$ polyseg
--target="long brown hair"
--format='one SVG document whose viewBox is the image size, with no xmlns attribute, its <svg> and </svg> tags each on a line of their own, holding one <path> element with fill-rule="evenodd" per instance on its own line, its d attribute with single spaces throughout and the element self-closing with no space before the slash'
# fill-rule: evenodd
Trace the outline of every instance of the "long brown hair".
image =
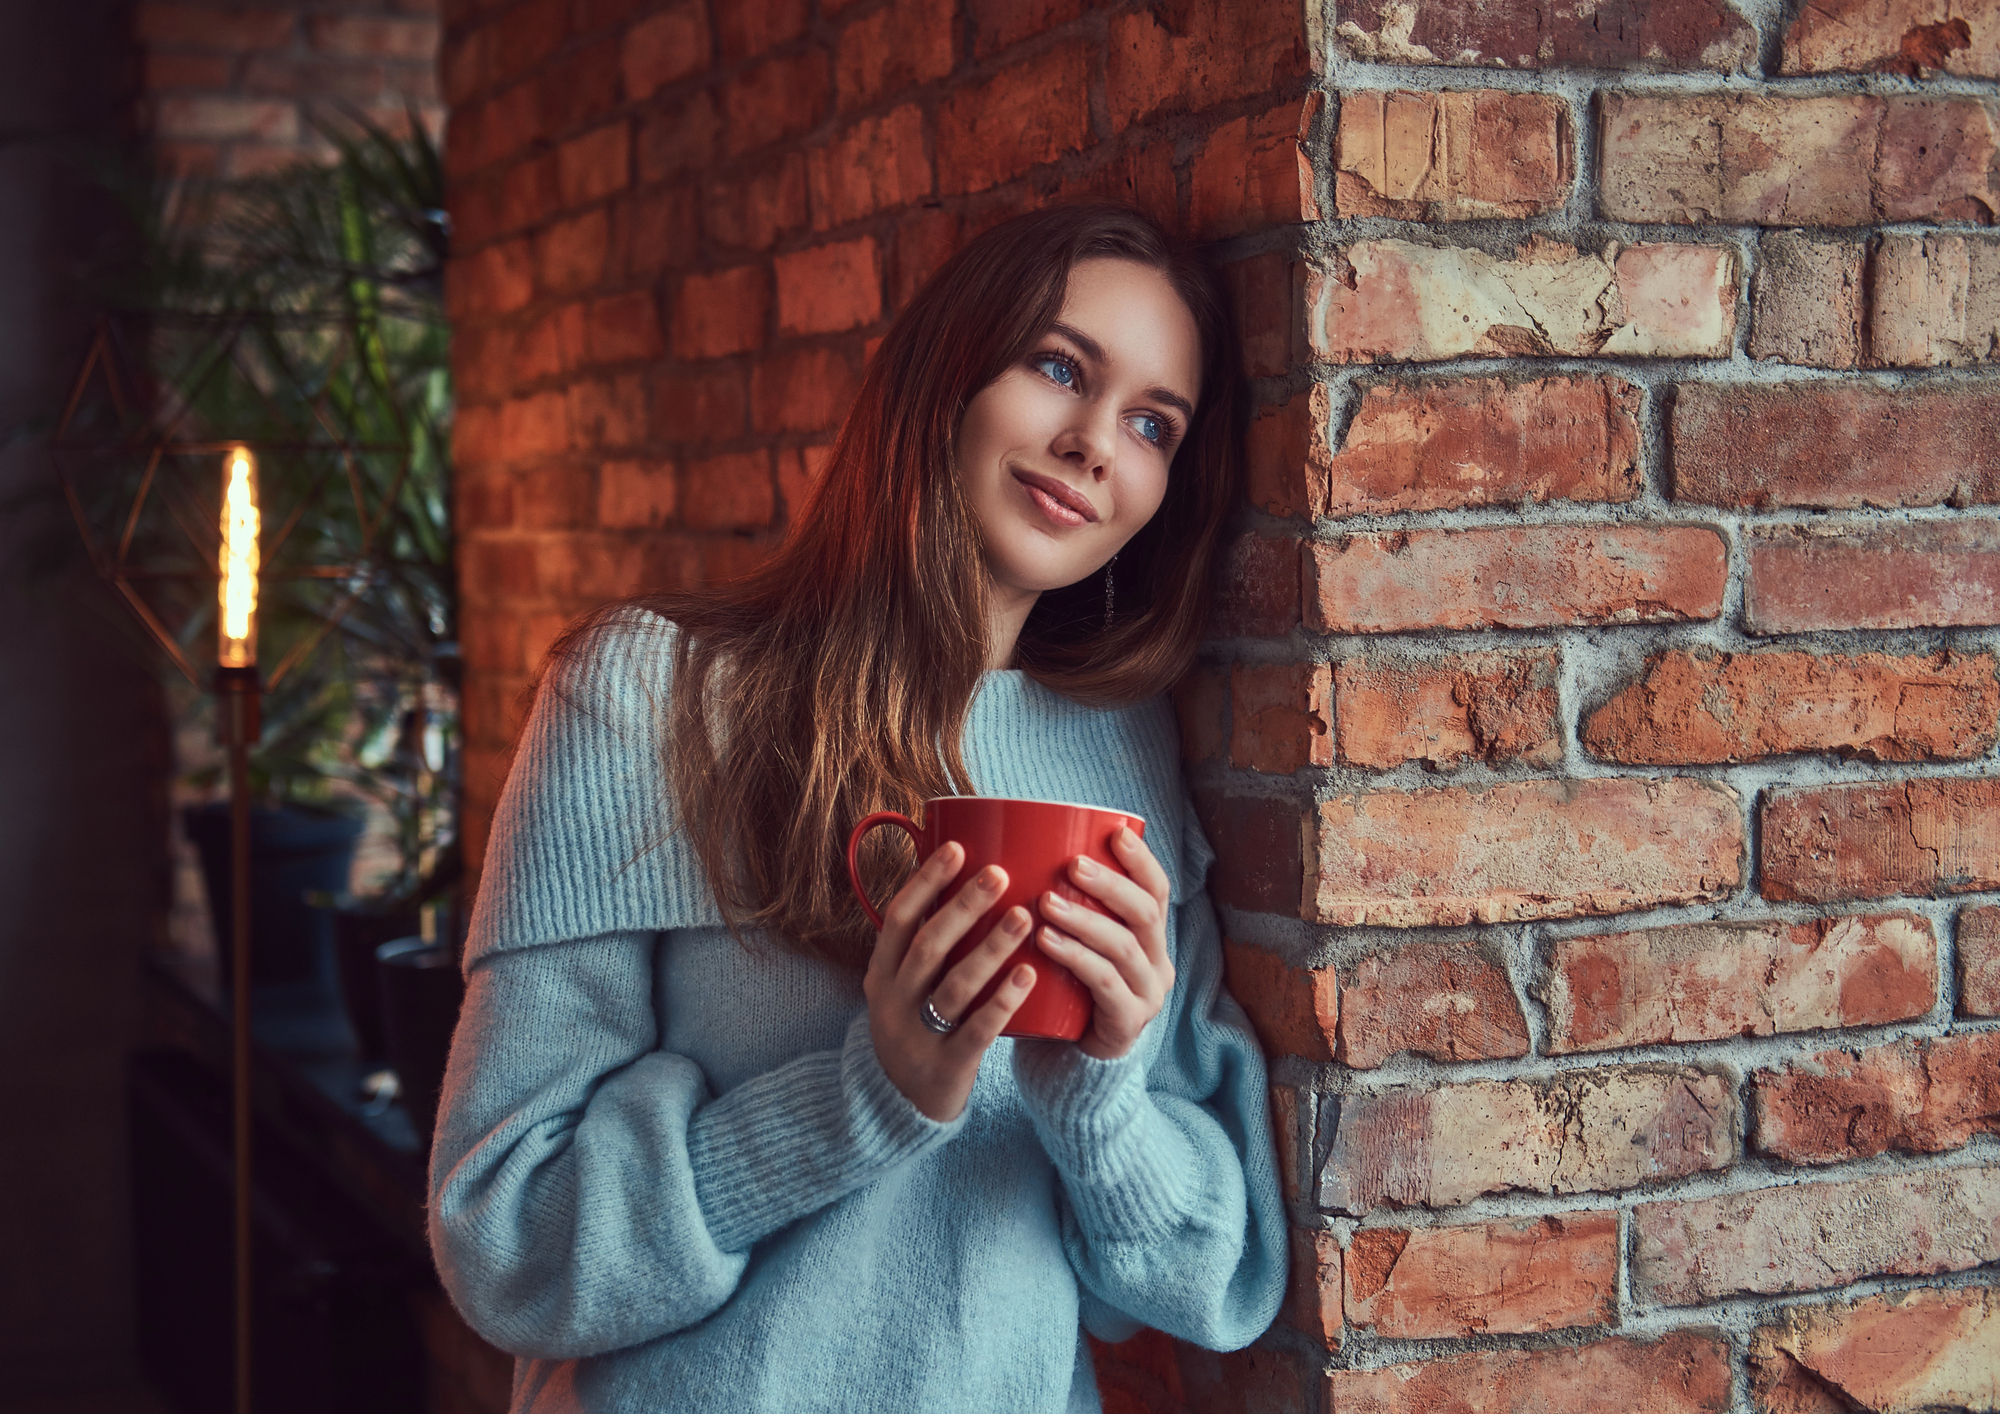
<svg viewBox="0 0 2000 1414">
<path fill-rule="evenodd" d="M 1057 693 L 1102 706 L 1134 702 L 1169 688 L 1188 667 L 1204 626 L 1211 566 L 1240 472 L 1242 374 L 1226 298 L 1210 270 L 1138 211 L 1107 205 L 1063 205 L 1019 216 L 988 230 L 959 251 L 916 295 L 884 336 L 816 489 L 772 558 L 744 579 L 698 590 L 644 596 L 633 602 L 680 625 L 665 749 L 668 777 L 686 832 L 732 928 L 768 929 L 780 946 L 854 966 L 865 962 L 874 935 L 850 893 L 844 861 L 847 831 L 866 813 L 885 808 L 912 812 L 929 796 L 972 793 L 959 742 L 987 657 L 986 577 L 980 532 L 955 473 L 954 437 L 970 398 L 1029 352 L 1059 316 L 1073 266 L 1099 256 L 1134 260 L 1161 271 L 1188 307 L 1201 339 L 1200 403 L 1172 464 L 1161 510 L 1119 551 L 1115 613 L 1106 624 L 1102 575 L 1041 596 L 1020 635 L 1015 663 Z M 909 862 L 896 831 L 878 831 L 864 870 L 883 898 Z M 602 614 L 570 633 L 554 652 L 576 651 Z"/>
</svg>

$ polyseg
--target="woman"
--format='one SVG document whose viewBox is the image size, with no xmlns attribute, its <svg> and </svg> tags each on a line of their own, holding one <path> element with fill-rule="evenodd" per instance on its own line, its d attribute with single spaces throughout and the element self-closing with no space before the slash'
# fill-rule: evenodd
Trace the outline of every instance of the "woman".
<svg viewBox="0 0 2000 1414">
<path fill-rule="evenodd" d="M 1134 212 L 1073 206 L 1017 217 L 974 240 L 921 291 L 884 339 L 817 493 L 768 567 L 736 586 L 630 604 L 590 621 L 555 651 L 498 812 L 466 957 L 468 989 L 433 1150 L 431 1240 L 448 1290 L 476 1330 L 517 1355 L 514 1410 L 1096 1410 L 1086 1330 L 1115 1341 L 1148 1324 L 1216 1349 L 1248 1344 L 1276 1313 L 1286 1261 L 1259 1054 L 1220 979 L 1219 943 L 1201 882 L 1211 856 L 1181 790 L 1165 689 L 1190 662 L 1238 458 L 1238 375 L 1229 325 L 1213 277 Z M 868 812 L 972 793 L 1087 801 L 1143 816 L 1149 830 L 1113 846 L 1125 872 L 1072 870 L 1109 917 L 1042 899 L 1039 920 L 1016 908 L 954 967 L 945 961 L 1000 885 L 989 870 L 944 898 L 963 856 L 950 844 L 914 870 L 885 844 L 868 869 L 884 895 L 904 876 L 877 934 L 851 897 L 842 860 L 847 832 Z M 982 1006 L 972 1002 L 1032 928 L 1041 954 L 1073 970 L 1092 992 L 1096 1017 L 1081 1043 L 995 1040 L 1034 979 L 1017 966 Z"/>
</svg>

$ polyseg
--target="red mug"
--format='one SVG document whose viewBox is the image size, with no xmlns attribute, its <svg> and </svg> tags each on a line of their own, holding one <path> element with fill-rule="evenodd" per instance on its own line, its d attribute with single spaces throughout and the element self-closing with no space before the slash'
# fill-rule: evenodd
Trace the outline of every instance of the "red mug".
<svg viewBox="0 0 2000 1414">
<path fill-rule="evenodd" d="M 1127 873 L 1111 853 L 1111 841 L 1123 826 L 1144 837 L 1145 820 L 1116 810 L 1039 800 L 951 796 L 927 801 L 923 826 L 896 811 L 875 812 L 859 822 L 849 838 L 847 858 L 853 889 L 874 925 L 881 928 L 882 915 L 866 895 L 859 873 L 858 850 L 863 836 L 876 825 L 893 824 L 910 834 L 921 861 L 952 840 L 964 847 L 965 861 L 960 873 L 940 895 L 942 902 L 987 865 L 999 865 L 1009 877 L 1005 892 L 950 952 L 947 968 L 973 949 L 1008 910 L 1018 904 L 1038 918 L 1037 900 L 1047 891 L 1111 917 L 1110 911 L 1069 882 L 1069 866 L 1081 854 L 1118 873 Z M 1014 968 L 1025 961 L 1036 969 L 1037 981 L 1001 1035 L 1077 1041 L 1089 1027 L 1094 1007 L 1086 987 L 1036 946 L 1033 931 L 966 1010 L 968 1014 L 985 1003 Z"/>
</svg>

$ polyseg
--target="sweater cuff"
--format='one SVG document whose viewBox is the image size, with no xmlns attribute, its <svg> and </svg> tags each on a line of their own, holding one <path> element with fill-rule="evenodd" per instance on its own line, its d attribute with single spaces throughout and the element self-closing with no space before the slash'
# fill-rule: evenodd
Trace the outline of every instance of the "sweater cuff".
<svg viewBox="0 0 2000 1414">
<path fill-rule="evenodd" d="M 715 1244 L 723 1251 L 744 1251 L 762 1238 L 876 1180 L 892 1169 L 950 1138 L 965 1124 L 964 1114 L 945 1124 L 926 1117 L 895 1086 L 880 1067 L 863 1011 L 850 1024 L 840 1051 L 809 1054 L 733 1090 L 698 1110 L 687 1136 L 699 1201 Z"/>
<path fill-rule="evenodd" d="M 1194 1195 L 1187 1189 L 1196 1165 L 1185 1136 L 1153 1102 L 1146 1088 L 1146 1073 L 1136 1051 L 1114 1060 L 1095 1059 L 1070 1042 L 1016 1042 L 1014 1057 L 1016 1079 L 1026 1108 L 1050 1158 L 1060 1174 L 1072 1208 L 1087 1233 L 1107 1240 L 1156 1242 L 1178 1227 L 1192 1211 Z"/>
</svg>

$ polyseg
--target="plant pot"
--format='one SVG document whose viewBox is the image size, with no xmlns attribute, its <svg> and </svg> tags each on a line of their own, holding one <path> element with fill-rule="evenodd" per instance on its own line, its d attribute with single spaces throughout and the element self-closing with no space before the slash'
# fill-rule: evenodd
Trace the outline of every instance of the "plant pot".
<svg viewBox="0 0 2000 1414">
<path fill-rule="evenodd" d="M 365 1074 L 386 1064 L 388 1055 L 382 1017 L 381 990 L 376 952 L 382 944 L 418 933 L 420 922 L 418 911 L 373 911 L 363 908 L 337 908 L 329 910 L 337 975 L 343 1006 L 357 1041 L 358 1059 Z"/>
<path fill-rule="evenodd" d="M 337 812 L 296 807 L 274 809 L 253 809 L 250 814 L 250 883 L 251 978 L 253 986 L 307 981 L 324 975 L 332 944 L 331 923 L 325 911 L 308 905 L 306 893 L 345 891 L 363 821 Z M 182 823 L 199 854 L 225 988 L 233 977 L 231 822 L 228 801 L 186 808 Z"/>
<path fill-rule="evenodd" d="M 384 943 L 377 951 L 382 1017 L 389 1059 L 401 1083 L 401 1094 L 421 1143 L 428 1149 L 435 1124 L 450 1042 L 463 998 L 463 982 L 451 948 L 410 937 Z"/>
</svg>

